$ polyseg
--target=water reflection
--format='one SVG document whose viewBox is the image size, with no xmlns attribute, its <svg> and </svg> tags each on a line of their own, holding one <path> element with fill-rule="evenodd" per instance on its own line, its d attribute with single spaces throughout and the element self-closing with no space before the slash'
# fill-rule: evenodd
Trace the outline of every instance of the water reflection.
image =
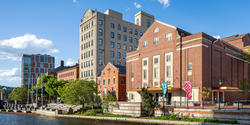
<svg viewBox="0 0 250 125">
<path fill-rule="evenodd" d="M 110 121 L 93 120 L 85 119 L 79 119 L 61 118 L 49 117 L 36 115 L 24 114 L 6 114 L 0 113 L 0 125 L 146 125 L 148 124 L 130 123 L 126 123 Z"/>
</svg>

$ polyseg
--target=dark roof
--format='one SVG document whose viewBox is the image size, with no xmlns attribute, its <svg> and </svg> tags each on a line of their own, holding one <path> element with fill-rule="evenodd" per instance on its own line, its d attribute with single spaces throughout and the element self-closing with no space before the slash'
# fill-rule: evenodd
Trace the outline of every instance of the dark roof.
<svg viewBox="0 0 250 125">
<path fill-rule="evenodd" d="M 122 74 L 126 74 L 126 66 L 114 65 L 115 67 L 119 69 L 119 73 Z"/>
<path fill-rule="evenodd" d="M 54 68 L 49 72 L 56 73 L 63 70 L 68 68 L 68 66 L 60 66 L 56 68 Z"/>
</svg>

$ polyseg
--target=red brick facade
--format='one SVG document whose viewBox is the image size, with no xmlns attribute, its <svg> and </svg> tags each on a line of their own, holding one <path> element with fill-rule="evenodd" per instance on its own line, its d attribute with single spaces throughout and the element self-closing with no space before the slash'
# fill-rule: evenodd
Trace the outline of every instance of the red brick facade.
<svg viewBox="0 0 250 125">
<path fill-rule="evenodd" d="M 121 101 L 126 101 L 126 80 L 125 67 L 119 66 L 114 66 L 114 65 L 110 63 L 109 62 L 103 70 L 102 69 L 101 76 L 98 77 L 98 88 L 99 96 L 102 97 L 105 93 L 105 91 L 110 93 L 111 94 L 116 97 L 116 100 Z M 121 71 L 122 70 L 123 70 L 125 71 Z"/>
<path fill-rule="evenodd" d="M 65 69 L 61 71 L 57 72 L 57 78 L 58 82 L 60 80 L 70 81 L 74 81 L 78 79 L 79 79 L 79 66 L 77 63 L 76 65 Z"/>
<path fill-rule="evenodd" d="M 228 92 L 226 91 L 234 91 L 230 94 L 236 94 L 237 90 L 229 90 L 228 87 L 239 88 L 239 82 L 243 80 L 243 78 L 249 78 L 250 74 L 250 63 L 241 59 L 241 50 L 233 46 L 222 40 L 218 40 L 202 32 L 196 34 L 192 34 L 180 29 L 158 21 L 155 21 L 152 25 L 139 40 L 138 50 L 127 54 L 127 89 L 128 99 L 131 101 L 140 101 L 140 97 L 134 98 L 135 92 L 142 88 L 144 83 L 159 99 L 162 93 L 160 87 L 160 83 L 166 81 L 170 83 L 169 88 L 169 101 L 178 101 L 182 102 L 186 100 L 184 88 L 184 81 L 189 80 L 192 82 L 193 94 L 191 101 L 195 101 L 200 102 L 202 99 L 202 87 L 206 87 L 215 92 L 218 87 L 218 82 L 221 78 L 223 85 L 226 90 L 221 90 L 225 92 L 225 97 Z M 133 99 L 130 100 L 130 93 L 133 94 Z M 230 98 L 224 97 L 225 101 L 230 100 Z M 169 34 L 171 34 L 172 38 L 169 38 Z M 217 97 L 213 95 L 215 101 Z M 147 47 L 144 46 L 147 41 Z M 170 62 L 169 60 L 169 56 L 171 56 Z M 154 62 L 156 58 L 157 63 Z M 153 89 L 158 88 L 160 89 Z"/>
</svg>

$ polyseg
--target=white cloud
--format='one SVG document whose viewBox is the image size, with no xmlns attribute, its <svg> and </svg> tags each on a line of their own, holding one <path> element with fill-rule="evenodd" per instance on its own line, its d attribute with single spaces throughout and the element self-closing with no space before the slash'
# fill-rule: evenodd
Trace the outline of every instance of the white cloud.
<svg viewBox="0 0 250 125">
<path fill-rule="evenodd" d="M 74 4 L 75 2 L 76 4 L 77 0 L 72 0 Z"/>
<path fill-rule="evenodd" d="M 134 6 L 138 9 L 139 9 L 143 6 L 142 5 L 135 2 L 134 1 Z"/>
<path fill-rule="evenodd" d="M 217 36 L 213 36 L 214 38 L 219 39 L 221 38 L 220 35 L 215 35 Z"/>
<path fill-rule="evenodd" d="M 161 4 L 163 4 L 164 8 L 168 7 L 170 5 L 170 1 L 168 0 L 159 0 L 157 1 Z"/>
<path fill-rule="evenodd" d="M 69 58 L 68 60 L 67 58 L 66 65 L 67 66 L 71 66 L 77 63 L 75 62 L 77 61 L 72 60 L 74 59 Z"/>
<path fill-rule="evenodd" d="M 21 84 L 20 70 L 17 68 L 11 68 L 13 69 L 1 70 L 0 71 L 0 81 L 1 85 L 14 87 L 22 85 Z"/>
<path fill-rule="evenodd" d="M 4 40 L 0 40 L 0 60 L 10 59 L 13 60 L 20 60 L 20 58 L 22 55 L 23 54 L 49 54 L 58 53 L 59 51 L 59 50 L 53 47 L 53 42 L 50 40 L 45 39 L 41 38 L 40 39 L 35 36 L 37 35 L 29 34 L 25 34 L 25 35 L 12 38 Z"/>
</svg>

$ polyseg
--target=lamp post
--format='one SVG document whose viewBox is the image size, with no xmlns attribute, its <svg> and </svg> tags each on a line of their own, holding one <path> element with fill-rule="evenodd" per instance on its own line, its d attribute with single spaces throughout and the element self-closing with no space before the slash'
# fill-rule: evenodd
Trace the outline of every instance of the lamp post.
<svg viewBox="0 0 250 125">
<path fill-rule="evenodd" d="M 219 102 L 218 106 L 218 110 L 222 109 L 220 107 L 220 86 L 222 85 L 222 81 L 221 78 L 218 82 L 219 87 L 218 94 L 218 104 Z"/>
</svg>

